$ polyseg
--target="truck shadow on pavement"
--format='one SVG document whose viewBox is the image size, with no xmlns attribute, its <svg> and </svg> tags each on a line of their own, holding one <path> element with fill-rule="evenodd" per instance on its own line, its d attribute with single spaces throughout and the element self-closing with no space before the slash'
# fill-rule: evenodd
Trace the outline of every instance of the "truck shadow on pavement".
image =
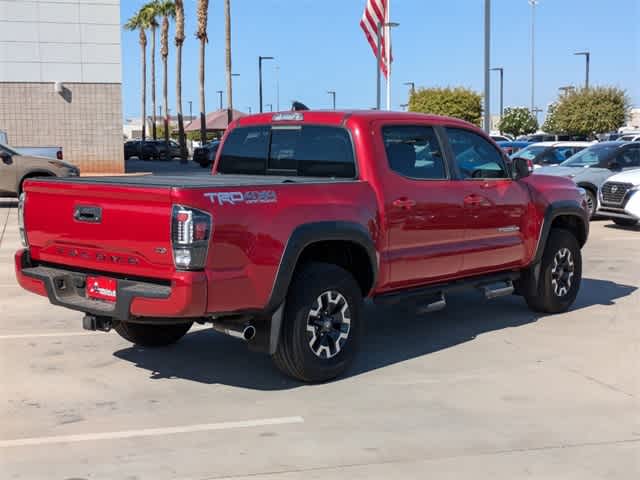
<svg viewBox="0 0 640 480">
<path fill-rule="evenodd" d="M 445 310 L 419 316 L 401 309 L 377 308 L 369 306 L 365 309 L 366 331 L 358 357 L 351 367 L 339 380 L 442 350 L 473 340 L 481 334 L 497 330 L 517 327 L 534 322 L 544 316 L 530 311 L 520 297 L 513 296 L 487 301 L 478 292 L 466 292 L 448 297 L 449 305 Z M 179 378 L 207 384 L 219 384 L 258 390 L 282 390 L 295 388 L 304 384 L 283 376 L 273 365 L 269 356 L 249 351 L 242 342 L 215 332 L 211 329 L 193 331 L 174 346 L 158 349 L 133 347 L 114 352 L 115 356 L 150 371 L 152 379 Z M 583 309 L 593 305 L 613 305 L 616 300 L 631 294 L 638 288 L 605 280 L 583 279 L 580 293 L 571 311 Z"/>
</svg>

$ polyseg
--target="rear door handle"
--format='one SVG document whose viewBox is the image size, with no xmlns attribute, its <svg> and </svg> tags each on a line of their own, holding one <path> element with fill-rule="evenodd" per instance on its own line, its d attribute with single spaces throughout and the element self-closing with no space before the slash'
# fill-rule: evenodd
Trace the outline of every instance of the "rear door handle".
<svg viewBox="0 0 640 480">
<path fill-rule="evenodd" d="M 473 206 L 477 206 L 483 204 L 485 201 L 484 197 L 478 195 L 472 194 L 465 197 L 464 200 L 465 205 Z"/>
<path fill-rule="evenodd" d="M 406 198 L 401 198 L 393 201 L 393 204 L 395 207 L 407 210 L 412 208 L 416 205 L 416 201 Z"/>
</svg>

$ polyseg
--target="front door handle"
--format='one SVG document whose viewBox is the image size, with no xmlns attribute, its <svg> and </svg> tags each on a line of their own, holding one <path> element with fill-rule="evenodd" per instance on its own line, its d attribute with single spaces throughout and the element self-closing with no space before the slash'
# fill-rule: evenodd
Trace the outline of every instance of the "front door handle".
<svg viewBox="0 0 640 480">
<path fill-rule="evenodd" d="M 484 198 L 478 195 L 472 194 L 467 196 L 464 199 L 464 203 L 467 205 L 473 206 L 477 206 L 483 203 Z"/>
<path fill-rule="evenodd" d="M 416 204 L 417 203 L 413 200 L 406 198 L 402 197 L 404 198 L 400 198 L 393 201 L 393 204 L 395 207 L 407 210 L 413 208 Z"/>
</svg>

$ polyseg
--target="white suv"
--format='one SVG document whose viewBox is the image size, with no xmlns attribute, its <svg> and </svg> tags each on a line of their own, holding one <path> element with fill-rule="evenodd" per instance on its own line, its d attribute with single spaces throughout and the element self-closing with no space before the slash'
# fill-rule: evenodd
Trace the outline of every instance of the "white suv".
<svg viewBox="0 0 640 480">
<path fill-rule="evenodd" d="M 600 206 L 597 211 L 597 215 L 607 218 L 611 218 L 616 224 L 624 226 L 632 226 L 637 224 L 640 220 L 640 169 L 634 169 L 611 176 L 602 186 L 599 193 L 600 199 Z"/>
</svg>

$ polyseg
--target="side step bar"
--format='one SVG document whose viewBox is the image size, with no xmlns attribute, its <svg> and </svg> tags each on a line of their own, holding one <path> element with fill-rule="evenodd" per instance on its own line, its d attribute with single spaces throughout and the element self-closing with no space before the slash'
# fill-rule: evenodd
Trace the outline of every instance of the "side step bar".
<svg viewBox="0 0 640 480">
<path fill-rule="evenodd" d="M 510 295 L 514 292 L 513 282 L 520 277 L 520 273 L 516 271 L 506 271 L 493 274 L 485 275 L 417 288 L 398 292 L 391 292 L 379 295 L 373 298 L 375 304 L 391 306 L 407 302 L 415 302 L 418 306 L 418 312 L 429 312 L 439 310 L 446 307 L 445 295 L 450 292 L 471 289 L 479 289 L 487 299 Z"/>
<path fill-rule="evenodd" d="M 505 296 L 511 295 L 514 291 L 513 281 L 509 280 L 501 284 L 495 284 L 489 285 L 482 287 L 482 291 L 487 299 L 492 299 L 500 297 Z"/>
</svg>

